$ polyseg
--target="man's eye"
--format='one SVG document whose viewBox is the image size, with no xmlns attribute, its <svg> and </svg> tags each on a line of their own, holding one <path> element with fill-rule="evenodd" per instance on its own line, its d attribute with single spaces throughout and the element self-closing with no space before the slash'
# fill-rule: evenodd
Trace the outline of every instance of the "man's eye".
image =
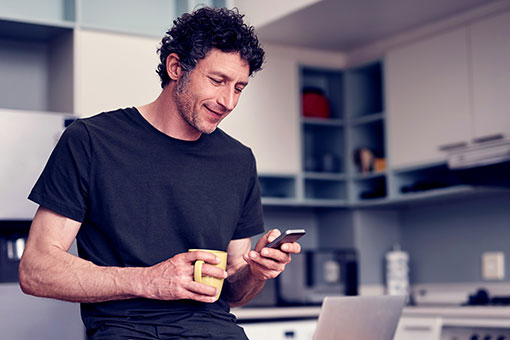
<svg viewBox="0 0 510 340">
<path fill-rule="evenodd" d="M 239 94 L 240 93 L 242 92 L 244 88 L 236 88 L 236 90 Z"/>
<path fill-rule="evenodd" d="M 215 79 L 213 78 L 209 78 L 214 84 L 218 84 L 218 85 L 222 83 L 222 80 Z"/>
</svg>

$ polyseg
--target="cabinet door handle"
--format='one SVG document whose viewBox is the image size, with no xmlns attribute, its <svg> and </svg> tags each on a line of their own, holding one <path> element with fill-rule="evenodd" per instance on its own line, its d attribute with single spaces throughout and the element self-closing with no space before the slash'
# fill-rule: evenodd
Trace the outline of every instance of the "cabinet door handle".
<svg viewBox="0 0 510 340">
<path fill-rule="evenodd" d="M 296 334 L 295 333 L 294 331 L 288 330 L 284 332 L 284 335 L 285 339 L 294 339 Z"/>
<path fill-rule="evenodd" d="M 447 144 L 439 146 L 439 150 L 443 151 L 447 151 L 458 148 L 464 147 L 468 144 L 465 142 L 457 142 L 455 143 Z"/>
<path fill-rule="evenodd" d="M 409 331 L 430 332 L 433 330 L 431 326 L 414 325 L 410 325 L 408 326 L 404 326 L 404 330 Z"/>
<path fill-rule="evenodd" d="M 492 134 L 494 135 L 489 135 L 476 138 L 473 139 L 473 142 L 476 143 L 482 143 L 491 141 L 496 140 L 503 139 L 505 135 L 501 134 Z"/>
</svg>

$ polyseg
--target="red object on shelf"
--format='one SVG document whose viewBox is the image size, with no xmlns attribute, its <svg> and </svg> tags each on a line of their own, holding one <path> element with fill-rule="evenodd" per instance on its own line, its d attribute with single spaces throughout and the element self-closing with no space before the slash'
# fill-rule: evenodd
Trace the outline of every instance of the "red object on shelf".
<svg viewBox="0 0 510 340">
<path fill-rule="evenodd" d="M 302 103 L 303 115 L 304 117 L 323 118 L 330 118 L 331 114 L 329 102 L 325 95 L 315 92 L 302 92 Z"/>
</svg>

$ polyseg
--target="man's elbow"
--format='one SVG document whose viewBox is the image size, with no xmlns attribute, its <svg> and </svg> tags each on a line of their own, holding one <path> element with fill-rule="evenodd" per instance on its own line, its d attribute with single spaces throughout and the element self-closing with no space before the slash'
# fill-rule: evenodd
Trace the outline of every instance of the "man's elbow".
<svg viewBox="0 0 510 340">
<path fill-rule="evenodd" d="M 23 293 L 30 295 L 37 295 L 37 291 L 35 281 L 34 274 L 28 259 L 24 255 L 20 262 L 18 270 L 18 278 L 20 287 Z"/>
</svg>

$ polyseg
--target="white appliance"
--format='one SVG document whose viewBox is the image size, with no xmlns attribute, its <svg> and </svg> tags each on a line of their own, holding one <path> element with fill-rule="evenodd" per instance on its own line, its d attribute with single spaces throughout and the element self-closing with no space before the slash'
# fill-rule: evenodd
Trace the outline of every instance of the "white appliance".
<svg viewBox="0 0 510 340">
<path fill-rule="evenodd" d="M 467 184 L 497 186 L 510 186 L 510 176 L 508 175 L 510 171 L 510 139 L 506 139 L 501 136 L 496 136 L 494 139 L 478 140 L 471 144 L 444 148 L 448 153 L 447 159 L 449 168 L 457 174 Z"/>
<path fill-rule="evenodd" d="M 61 134 L 65 127 L 66 121 L 68 122 L 74 118 L 69 114 L 14 110 L 1 110 L 0 111 L 0 220 L 32 220 L 37 206 L 26 198 L 35 183 Z"/>
</svg>

